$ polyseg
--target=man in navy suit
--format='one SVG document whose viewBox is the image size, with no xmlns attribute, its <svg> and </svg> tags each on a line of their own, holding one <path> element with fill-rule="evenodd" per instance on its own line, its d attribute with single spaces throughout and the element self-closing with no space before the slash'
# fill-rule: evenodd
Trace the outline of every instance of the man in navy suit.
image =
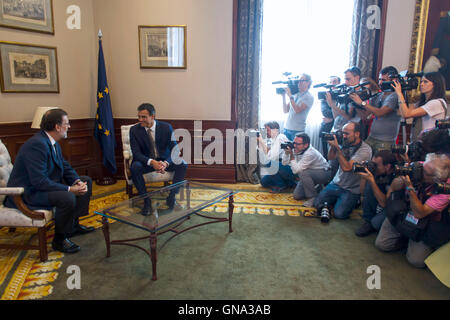
<svg viewBox="0 0 450 320">
<path fill-rule="evenodd" d="M 84 227 L 79 224 L 79 217 L 89 214 L 89 205 L 92 187 L 92 180 L 88 177 L 80 177 L 63 157 L 58 141 L 67 138 L 67 132 L 70 126 L 67 114 L 63 109 L 52 109 L 44 114 L 40 126 L 41 130 L 26 142 L 19 150 L 8 183 L 8 187 L 24 187 L 23 201 L 32 209 L 50 209 L 55 206 L 55 234 L 52 244 L 53 249 L 66 253 L 74 253 L 79 251 L 80 247 L 71 241 L 70 237 L 80 234 L 84 234 L 93 231 L 94 227 Z M 11 197 L 6 197 L 5 206 L 15 208 L 15 203 Z"/>
<path fill-rule="evenodd" d="M 130 128 L 130 143 L 133 159 L 130 170 L 133 182 L 140 196 L 147 193 L 143 174 L 154 171 L 161 173 L 167 172 L 174 172 L 173 184 L 184 180 L 187 168 L 187 163 L 183 160 L 174 162 L 171 156 L 173 148 L 177 148 L 177 144 L 173 136 L 173 127 L 168 123 L 155 120 L 155 109 L 153 105 L 145 102 L 138 107 L 138 115 L 139 123 Z M 178 191 L 177 189 L 171 191 L 166 201 L 171 210 L 178 205 L 175 200 L 175 196 Z M 143 208 L 142 215 L 150 215 L 150 204 L 149 199 L 145 199 L 144 210 Z"/>
</svg>

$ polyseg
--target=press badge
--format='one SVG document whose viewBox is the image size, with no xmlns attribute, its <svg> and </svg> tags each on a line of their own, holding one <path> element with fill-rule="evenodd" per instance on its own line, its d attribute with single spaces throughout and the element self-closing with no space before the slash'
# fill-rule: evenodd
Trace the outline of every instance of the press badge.
<svg viewBox="0 0 450 320">
<path fill-rule="evenodd" d="M 410 211 L 405 218 L 405 220 L 415 225 L 417 225 L 419 221 L 419 219 L 415 218 L 413 214 Z"/>
</svg>

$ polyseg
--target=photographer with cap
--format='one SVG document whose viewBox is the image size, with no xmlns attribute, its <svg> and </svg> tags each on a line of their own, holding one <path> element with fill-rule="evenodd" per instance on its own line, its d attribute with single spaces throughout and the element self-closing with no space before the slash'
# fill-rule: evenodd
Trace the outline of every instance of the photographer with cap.
<svg viewBox="0 0 450 320">
<path fill-rule="evenodd" d="M 372 151 L 369 145 L 362 141 L 360 137 L 361 133 L 361 125 L 357 122 L 349 122 L 343 127 L 342 136 L 343 134 L 342 148 L 334 135 L 334 140 L 328 142 L 331 147 L 327 157 L 331 160 L 338 160 L 339 166 L 338 170 L 332 182 L 324 188 L 314 202 L 314 207 L 317 209 L 321 208 L 323 204 L 334 205 L 334 216 L 338 219 L 347 219 L 358 202 L 360 198 L 360 187 L 361 177 L 357 174 L 353 172 L 353 163 L 358 162 L 363 162 L 371 159 L 372 155 Z"/>
<path fill-rule="evenodd" d="M 373 152 L 375 153 L 381 150 L 390 150 L 392 143 L 394 145 L 399 132 L 401 118 L 398 114 L 398 98 L 396 92 L 379 92 L 378 94 L 367 102 L 362 100 L 357 94 L 351 94 L 350 97 L 357 105 L 374 115 L 375 117 L 372 123 L 369 135 L 365 142 L 371 146 Z M 392 66 L 388 66 L 381 70 L 379 76 L 379 86 L 384 82 L 392 81 L 391 76 L 399 75 L 396 68 Z"/>
<path fill-rule="evenodd" d="M 282 96 L 283 102 L 283 112 L 288 113 L 288 117 L 284 126 L 284 133 L 289 140 L 294 140 L 296 133 L 305 133 L 306 121 L 308 114 L 314 103 L 314 99 L 309 90 L 312 83 L 311 76 L 303 73 L 298 81 L 299 92 L 293 96 L 288 86 Z M 286 101 L 286 94 L 289 98 L 289 102 Z"/>
<path fill-rule="evenodd" d="M 305 133 L 300 133 L 295 135 L 294 144 L 294 149 L 291 149 L 288 145 L 283 154 L 282 163 L 284 166 L 289 165 L 293 174 L 292 178 L 298 181 L 292 197 L 296 200 L 306 200 L 302 205 L 306 207 L 312 207 L 317 193 L 315 186 L 318 184 L 322 184 L 326 185 L 332 179 L 330 167 L 328 163 L 319 151 L 310 145 L 310 137 Z"/>
<path fill-rule="evenodd" d="M 380 229 L 385 219 L 386 196 L 389 187 L 394 177 L 394 171 L 396 163 L 397 163 L 396 158 L 389 150 L 383 150 L 376 153 L 372 159 L 372 163 L 375 170 L 370 171 L 365 167 L 365 172 L 361 172 L 357 174 L 362 177 L 361 190 L 364 190 L 362 203 L 363 213 L 362 217 L 365 222 L 356 230 L 355 234 L 360 237 L 364 237 Z"/>
<path fill-rule="evenodd" d="M 415 188 L 409 175 L 397 177 L 392 183 L 387 194 L 386 220 L 385 219 L 374 244 L 379 250 L 387 252 L 398 250 L 407 246 L 406 257 L 409 263 L 418 268 L 425 268 L 424 261 L 434 250 L 448 242 L 450 238 L 450 218 L 449 213 L 450 195 L 440 190 L 436 191 L 435 182 L 450 183 L 450 156 L 442 154 L 438 155 L 433 153 L 427 155 L 423 168 L 423 175 L 419 182 L 413 181 L 417 184 Z"/>
</svg>

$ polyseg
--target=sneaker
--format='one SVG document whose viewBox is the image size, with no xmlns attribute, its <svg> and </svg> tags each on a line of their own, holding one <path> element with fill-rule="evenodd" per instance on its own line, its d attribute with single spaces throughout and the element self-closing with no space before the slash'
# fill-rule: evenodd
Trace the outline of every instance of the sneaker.
<svg viewBox="0 0 450 320">
<path fill-rule="evenodd" d="M 376 231 L 369 222 L 364 222 L 364 224 L 359 227 L 355 232 L 355 235 L 359 237 L 365 237 Z"/>
<path fill-rule="evenodd" d="M 302 203 L 302 206 L 305 207 L 311 207 L 312 209 L 315 200 L 314 196 L 313 198 L 308 199 Z"/>
</svg>

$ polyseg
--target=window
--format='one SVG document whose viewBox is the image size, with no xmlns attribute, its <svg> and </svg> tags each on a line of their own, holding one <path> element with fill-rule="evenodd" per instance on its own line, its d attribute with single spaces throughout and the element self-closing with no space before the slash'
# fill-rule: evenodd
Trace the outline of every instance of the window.
<svg viewBox="0 0 450 320">
<path fill-rule="evenodd" d="M 304 73 L 311 75 L 314 84 L 327 82 L 329 76 L 336 75 L 343 79 L 343 71 L 349 67 L 349 60 L 354 0 L 264 0 L 262 44 L 260 123 L 276 120 L 282 125 L 287 116 L 282 110 L 282 97 L 276 94 L 276 86 L 271 82 L 283 80 L 283 72 L 290 72 L 294 75 L 300 75 Z M 323 88 L 318 90 L 311 87 L 310 91 L 315 98 L 314 105 L 308 116 L 308 125 L 321 122 L 320 102 L 317 98 L 317 91 L 323 91 Z"/>
</svg>

